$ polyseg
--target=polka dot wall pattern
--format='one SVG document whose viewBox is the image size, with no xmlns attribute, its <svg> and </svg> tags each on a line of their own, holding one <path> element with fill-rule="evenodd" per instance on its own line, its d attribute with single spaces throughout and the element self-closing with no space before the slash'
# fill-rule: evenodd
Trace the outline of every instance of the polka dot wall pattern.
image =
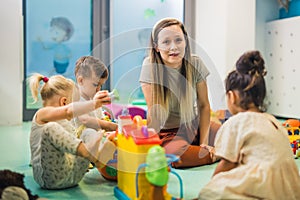
<svg viewBox="0 0 300 200">
<path fill-rule="evenodd" d="M 265 37 L 266 47 L 266 56 L 265 54 L 266 67 L 268 72 L 266 77 L 267 91 L 267 98 L 268 112 L 280 117 L 293 118 L 300 118 L 300 17 L 295 17 L 273 21 L 266 23 L 266 33 Z"/>
</svg>

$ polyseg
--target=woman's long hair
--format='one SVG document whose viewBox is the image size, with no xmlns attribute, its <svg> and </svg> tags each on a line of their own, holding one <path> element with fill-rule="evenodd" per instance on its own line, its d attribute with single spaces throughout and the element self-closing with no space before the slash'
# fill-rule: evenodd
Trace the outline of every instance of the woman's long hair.
<svg viewBox="0 0 300 200">
<path fill-rule="evenodd" d="M 151 35 L 150 48 L 149 53 L 152 72 L 151 74 L 154 81 L 152 85 L 153 92 L 152 97 L 153 105 L 159 105 L 164 109 L 155 110 L 155 114 L 153 112 L 151 118 L 164 121 L 166 120 L 169 112 L 169 108 L 170 96 L 171 92 L 167 82 L 168 78 L 168 74 L 163 62 L 161 55 L 156 50 L 158 39 L 158 35 L 161 30 L 167 27 L 174 25 L 178 25 L 181 29 L 184 35 L 185 40 L 186 44 L 184 57 L 182 61 L 181 74 L 181 80 L 178 84 L 178 89 L 181 89 L 181 94 L 178 100 L 180 105 L 181 124 L 184 124 L 190 127 L 195 114 L 194 105 L 194 92 L 192 76 L 194 72 L 195 68 L 191 63 L 191 53 L 189 41 L 187 32 L 184 26 L 181 22 L 176 19 L 172 18 L 167 18 L 158 22 L 154 27 Z"/>
</svg>

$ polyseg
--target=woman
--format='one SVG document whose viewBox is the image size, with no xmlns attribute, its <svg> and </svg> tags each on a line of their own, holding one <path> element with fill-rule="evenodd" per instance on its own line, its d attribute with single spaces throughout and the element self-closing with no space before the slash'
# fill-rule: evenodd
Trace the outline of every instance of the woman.
<svg viewBox="0 0 300 200">
<path fill-rule="evenodd" d="M 188 35 L 183 24 L 176 19 L 170 18 L 166 18 L 157 22 L 152 31 L 151 37 L 149 57 L 145 58 L 141 71 L 140 80 L 148 109 L 148 114 L 147 118 L 148 126 L 154 128 L 159 134 L 162 141 L 162 145 L 168 153 L 180 156 L 181 163 L 173 163 L 174 167 L 192 167 L 213 163 L 212 148 L 207 145 L 209 132 L 210 118 L 210 107 L 206 82 L 206 78 L 209 72 L 199 57 L 191 55 Z"/>
</svg>

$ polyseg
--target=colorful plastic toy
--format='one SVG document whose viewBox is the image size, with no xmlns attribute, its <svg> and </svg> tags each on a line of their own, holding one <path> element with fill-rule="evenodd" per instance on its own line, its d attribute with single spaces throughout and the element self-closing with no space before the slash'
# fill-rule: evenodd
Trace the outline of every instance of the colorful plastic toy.
<svg viewBox="0 0 300 200">
<path fill-rule="evenodd" d="M 286 120 L 284 123 L 283 121 L 283 126 L 286 127 L 298 127 L 299 129 L 300 125 L 300 120 L 296 119 L 290 119 Z"/>
<path fill-rule="evenodd" d="M 282 125 L 287 129 L 288 133 L 288 136 L 291 143 L 295 141 L 297 141 L 299 144 L 300 138 L 300 121 L 297 119 L 289 119 L 282 123 Z"/>
<path fill-rule="evenodd" d="M 145 168 L 146 172 L 146 177 L 149 182 L 153 185 L 160 186 L 164 186 L 167 184 L 169 176 L 167 158 L 166 158 L 164 149 L 160 146 L 156 145 L 149 149 L 146 159 L 146 164 Z"/>
<path fill-rule="evenodd" d="M 109 97 L 110 96 L 112 101 L 116 100 L 120 100 L 120 96 L 117 90 L 118 89 L 114 89 L 109 93 Z"/>
<path fill-rule="evenodd" d="M 140 116 L 135 116 L 131 122 L 131 124 L 124 124 L 126 125 L 119 124 L 119 128 L 117 132 L 117 138 L 118 154 L 117 158 L 118 162 L 117 164 L 118 174 L 118 184 L 114 189 L 114 194 L 117 199 L 122 200 L 137 200 L 144 199 L 142 200 L 163 199 L 176 199 L 167 193 L 166 189 L 169 172 L 175 174 L 179 179 L 181 187 L 181 194 L 180 199 L 183 198 L 182 182 L 179 176 L 172 169 L 168 163 L 168 159 L 172 159 L 171 163 L 179 160 L 174 156 L 166 155 L 161 147 L 160 148 L 161 141 L 154 129 L 146 128 L 145 123 Z"/>
<path fill-rule="evenodd" d="M 300 155 L 299 146 L 300 148 L 300 121 L 297 119 L 288 119 L 281 124 L 286 128 L 290 142 L 292 150 L 295 156 L 295 158 L 298 158 Z"/>
<path fill-rule="evenodd" d="M 146 110 L 141 107 L 137 106 L 127 106 L 126 109 L 127 109 L 129 114 L 133 117 L 136 116 L 140 116 L 144 119 L 146 119 Z M 120 115 L 122 115 L 123 110 L 119 110 L 115 115 L 117 118 Z"/>
<path fill-rule="evenodd" d="M 117 160 L 115 159 L 111 160 L 103 167 L 104 168 L 98 169 L 98 170 L 105 179 L 111 181 L 117 181 L 117 174 L 118 172 L 116 168 Z"/>
</svg>

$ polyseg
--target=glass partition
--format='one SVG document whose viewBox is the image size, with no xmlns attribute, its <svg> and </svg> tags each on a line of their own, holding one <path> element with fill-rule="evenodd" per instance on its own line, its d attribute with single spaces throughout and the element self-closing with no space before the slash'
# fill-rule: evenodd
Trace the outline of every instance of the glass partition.
<svg viewBox="0 0 300 200">
<path fill-rule="evenodd" d="M 139 79 L 140 71 L 143 60 L 146 56 L 146 52 L 150 38 L 150 35 L 153 25 L 159 20 L 166 17 L 174 17 L 182 21 L 184 20 L 184 0 L 125 0 L 113 0 L 110 7 L 111 12 L 110 29 L 110 74 L 111 78 L 110 87 L 118 90 L 120 94 L 120 102 L 125 104 L 144 99 L 140 86 Z"/>
<path fill-rule="evenodd" d="M 49 76 L 60 74 L 72 79 L 74 79 L 74 69 L 76 60 L 81 56 L 90 54 L 92 47 L 92 0 L 42 0 L 23 1 L 24 25 L 24 65 L 25 63 L 24 78 L 25 81 L 32 73 L 41 73 L 42 75 Z M 23 120 L 32 120 L 32 115 L 41 105 L 40 101 L 34 104 L 27 84 L 24 82 Z"/>
</svg>

